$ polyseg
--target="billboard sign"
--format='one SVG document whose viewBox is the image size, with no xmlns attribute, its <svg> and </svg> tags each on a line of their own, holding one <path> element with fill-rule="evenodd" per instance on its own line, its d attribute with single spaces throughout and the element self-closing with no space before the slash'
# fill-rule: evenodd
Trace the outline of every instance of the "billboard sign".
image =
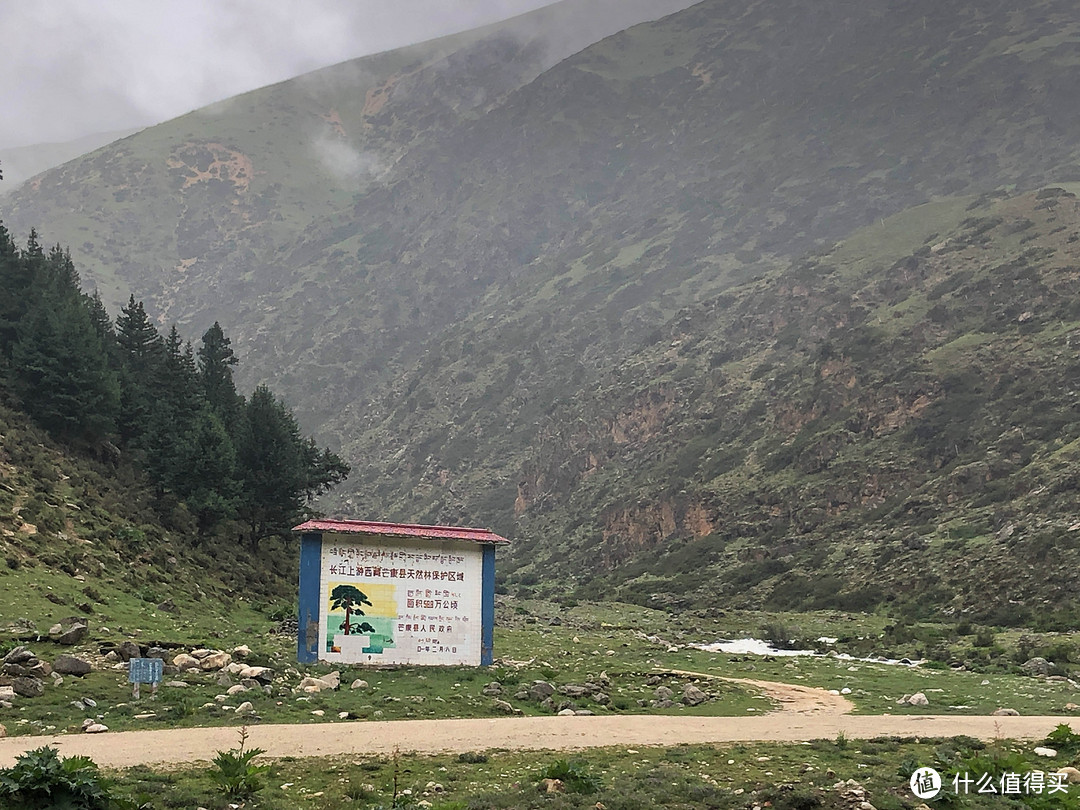
<svg viewBox="0 0 1080 810">
<path fill-rule="evenodd" d="M 319 658 L 329 662 L 379 664 L 474 665 L 481 661 L 482 586 L 483 550 L 475 543 L 452 540 L 431 540 L 420 538 L 367 537 L 361 540 L 341 535 L 326 535 L 321 544 Z"/>
</svg>

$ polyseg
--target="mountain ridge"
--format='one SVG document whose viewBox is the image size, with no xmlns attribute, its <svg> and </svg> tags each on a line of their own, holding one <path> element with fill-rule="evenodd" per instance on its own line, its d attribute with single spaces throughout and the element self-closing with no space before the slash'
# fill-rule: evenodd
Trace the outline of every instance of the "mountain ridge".
<svg viewBox="0 0 1080 810">
<path fill-rule="evenodd" d="M 1034 410 L 1005 385 L 991 402 L 969 388 L 994 365 L 939 346 L 931 350 L 963 367 L 954 380 L 932 364 L 894 369 L 874 407 L 848 400 L 835 380 L 918 349 L 947 325 L 977 349 L 994 333 L 959 306 L 947 308 L 949 278 L 930 305 L 920 267 L 933 268 L 949 246 L 983 238 L 1019 265 L 1011 271 L 984 254 L 958 283 L 989 314 L 994 284 L 1013 284 L 1038 309 L 1030 284 L 1064 285 L 1065 269 L 1017 249 L 1021 239 L 1063 252 L 1040 204 L 1057 199 L 1062 219 L 1072 203 L 1066 192 L 998 201 L 996 190 L 1029 191 L 1080 181 L 1080 143 L 1076 142 L 1080 32 L 1069 3 L 1043 0 L 1016 10 L 999 1 L 974 7 L 929 3 L 707 2 L 614 35 L 524 81 L 536 55 L 514 42 L 486 40 L 424 68 L 410 55 L 385 55 L 388 71 L 331 98 L 290 82 L 222 109 L 214 137 L 190 132 L 200 116 L 180 119 L 44 178 L 40 188 L 16 195 L 10 223 L 60 219 L 59 237 L 94 255 L 85 273 L 104 285 L 122 279 L 172 320 L 192 324 L 230 306 L 234 343 L 249 369 L 292 401 L 305 427 L 347 452 L 354 476 L 325 506 L 365 517 L 486 524 L 517 539 L 501 575 L 508 587 L 552 589 L 562 580 L 581 590 L 714 603 L 719 599 L 864 604 L 907 595 L 898 585 L 882 593 L 837 555 L 886 525 L 879 546 L 928 558 L 964 510 L 910 506 L 948 519 L 915 521 L 891 500 L 905 487 L 930 487 L 934 470 L 988 462 L 956 420 L 940 393 L 1036 424 L 1048 414 L 1071 426 L 1064 399 Z M 353 185 L 324 189 L 327 174 L 308 150 L 300 117 L 364 160 Z M 1062 385 L 1069 375 L 1025 344 L 1001 344 L 1014 368 Z M 884 500 L 863 505 L 851 475 L 884 447 L 905 461 L 862 483 Z M 936 572 L 945 585 L 928 604 L 964 609 L 956 573 Z M 966 495 L 963 504 L 981 541 L 1004 529 Z M 922 331 L 907 336 L 863 321 L 869 310 Z M 871 433 L 892 424 L 921 457 L 902 444 L 874 444 Z M 1016 514 L 1031 517 L 1026 500 L 1010 490 L 997 494 Z M 139 204 L 141 194 L 180 208 L 179 218 Z M 1054 523 L 1047 544 L 1066 551 L 1071 536 Z M 810 302 L 835 317 L 832 328 L 801 311 Z M 792 569 L 824 572 L 819 593 Z M 955 438 L 952 457 L 933 442 L 938 429 Z M 250 154 L 281 155 L 280 165 L 245 163 Z M 706 405 L 700 413 L 681 404 L 689 389 Z M 105 194 L 119 195 L 100 214 L 86 213 Z M 835 356 L 823 357 L 819 337 L 831 333 Z M 834 552 L 822 543 L 826 525 L 838 532 Z M 689 339 L 709 352 L 688 362 Z M 871 307 L 843 287 L 859 282 Z M 746 325 L 729 321 L 731 307 L 745 312 Z"/>
</svg>

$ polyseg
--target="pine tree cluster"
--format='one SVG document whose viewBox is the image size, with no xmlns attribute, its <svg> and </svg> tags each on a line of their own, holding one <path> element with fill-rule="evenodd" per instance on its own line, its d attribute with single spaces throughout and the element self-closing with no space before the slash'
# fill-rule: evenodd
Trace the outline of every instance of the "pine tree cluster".
<svg viewBox="0 0 1080 810">
<path fill-rule="evenodd" d="M 46 253 L 32 230 L 25 248 L 20 250 L 0 223 L 0 378 L 22 408 L 55 438 L 73 448 L 111 455 L 142 470 L 156 489 L 163 507 L 182 503 L 202 537 L 237 526 L 253 549 L 262 538 L 285 532 L 305 517 L 311 500 L 346 478 L 350 469 L 340 457 L 303 436 L 290 409 L 265 386 L 258 386 L 248 399 L 237 393 L 231 368 L 238 362 L 218 322 L 206 331 L 197 350 L 182 339 L 174 325 L 163 338 L 140 302 L 131 297 L 114 324 L 97 294 L 86 295 L 69 253 L 57 246 Z"/>
</svg>

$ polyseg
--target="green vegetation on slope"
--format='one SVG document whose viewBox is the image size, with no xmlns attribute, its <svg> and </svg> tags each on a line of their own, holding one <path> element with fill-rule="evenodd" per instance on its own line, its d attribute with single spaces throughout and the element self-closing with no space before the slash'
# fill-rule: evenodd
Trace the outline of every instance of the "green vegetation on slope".
<svg viewBox="0 0 1080 810">
<path fill-rule="evenodd" d="M 359 463 L 351 483 L 325 507 L 375 517 L 488 524 L 517 541 L 503 570 L 505 587 L 611 595 L 650 603 L 869 608 L 891 602 L 906 611 L 975 610 L 980 619 L 1069 623 L 1076 605 L 1058 585 L 1073 566 L 1071 339 L 1072 198 L 976 199 L 998 188 L 1026 190 L 1080 180 L 1075 9 L 1065 0 L 1010 4 L 740 2 L 707 2 L 605 40 L 533 78 L 531 48 L 501 36 L 417 47 L 275 86 L 149 130 L 45 176 L 13 197 L 7 219 L 20 227 L 42 221 L 90 258 L 87 271 L 106 291 L 129 285 L 171 319 L 204 327 L 226 309 L 248 368 L 297 405 L 302 422 Z M 340 167 L 367 167 L 337 180 L 311 149 L 329 138 Z"/>
</svg>

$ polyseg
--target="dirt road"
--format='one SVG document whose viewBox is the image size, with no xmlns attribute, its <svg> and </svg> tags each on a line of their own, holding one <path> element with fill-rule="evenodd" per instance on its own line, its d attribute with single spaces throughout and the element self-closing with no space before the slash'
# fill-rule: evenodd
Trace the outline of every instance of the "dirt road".
<svg viewBox="0 0 1080 810">
<path fill-rule="evenodd" d="M 642 746 L 722 742 L 792 742 L 835 737 L 841 731 L 850 739 L 890 736 L 948 736 L 963 734 L 988 740 L 1002 738 L 1041 739 L 1065 719 L 1057 716 L 996 717 L 982 716 L 860 716 L 848 714 L 853 706 L 846 699 L 819 689 L 762 681 L 737 679 L 764 692 L 780 705 L 776 711 L 751 717 L 595 716 L 389 721 L 328 722 L 302 725 L 257 725 L 250 727 L 249 745 L 267 749 L 269 757 L 308 757 L 342 754 L 384 754 L 394 751 L 428 753 L 474 751 L 498 748 L 526 750 L 569 750 L 618 745 Z M 97 735 L 57 735 L 0 739 L 0 767 L 10 766 L 19 753 L 45 745 L 55 745 L 64 757 L 83 753 L 105 767 L 125 767 L 139 764 L 182 763 L 208 759 L 217 751 L 237 746 L 237 728 L 195 728 L 142 731 L 113 732 Z"/>
</svg>

